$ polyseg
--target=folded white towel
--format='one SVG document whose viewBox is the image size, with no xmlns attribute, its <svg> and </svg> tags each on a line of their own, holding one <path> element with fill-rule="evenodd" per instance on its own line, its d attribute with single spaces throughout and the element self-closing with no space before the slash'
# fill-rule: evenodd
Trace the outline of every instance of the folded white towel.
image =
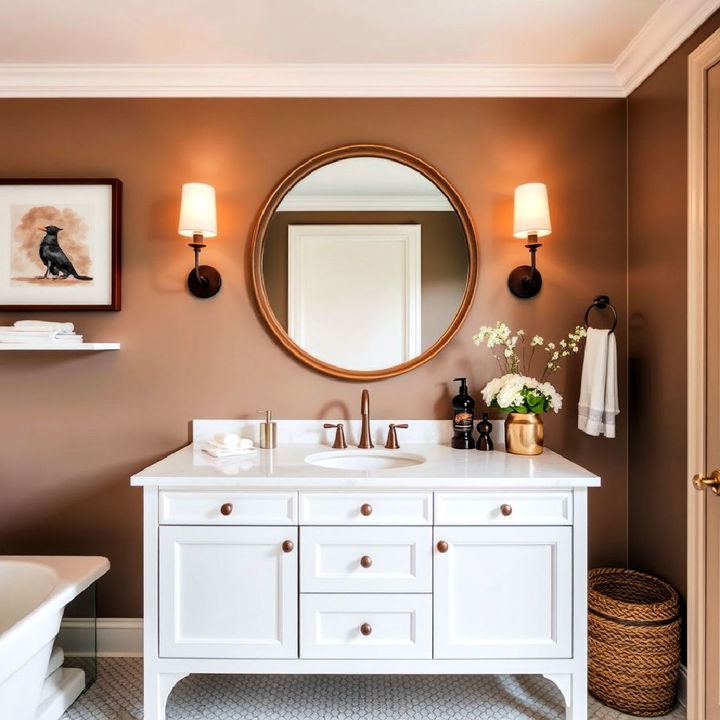
<svg viewBox="0 0 720 720">
<path fill-rule="evenodd" d="M 253 447 L 247 448 L 225 448 L 217 447 L 211 444 L 208 444 L 202 447 L 202 451 L 215 458 L 229 457 L 247 455 L 253 454 L 257 449 Z"/>
<path fill-rule="evenodd" d="M 582 372 L 580 395 L 578 407 L 578 428 L 589 435 L 598 436 L 602 434 L 609 438 L 615 438 L 615 417 L 619 414 L 617 380 L 617 352 L 615 335 L 608 330 L 588 328 Z"/>
<path fill-rule="evenodd" d="M 74 324 L 69 322 L 58 322 L 31 320 L 21 320 L 14 323 L 14 328 L 18 331 L 34 331 L 41 330 L 58 332 L 63 333 L 74 333 Z"/>
<path fill-rule="evenodd" d="M 2 331 L 0 334 L 0 343 L 13 344 L 42 345 L 56 345 L 81 344 L 83 340 L 83 335 L 64 335 L 56 333 L 32 333 L 30 332 L 16 333 Z"/>
</svg>

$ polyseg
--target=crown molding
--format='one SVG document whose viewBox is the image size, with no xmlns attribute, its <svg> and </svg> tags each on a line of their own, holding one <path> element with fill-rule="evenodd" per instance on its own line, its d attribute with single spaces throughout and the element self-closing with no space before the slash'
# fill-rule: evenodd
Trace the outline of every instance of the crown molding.
<svg viewBox="0 0 720 720">
<path fill-rule="evenodd" d="M 87 98 L 280 97 L 476 97 L 626 97 L 645 79 L 720 6 L 720 0 L 665 0 L 612 64 L 466 64 L 316 64 L 258 65 L 0 64 L 0 98 Z"/>
<path fill-rule="evenodd" d="M 665 0 L 620 54 L 613 65 L 618 83 L 626 96 L 634 90 L 651 74 L 720 6 L 720 0 Z"/>
<path fill-rule="evenodd" d="M 622 89 L 617 83 L 612 65 L 419 65 L 415 64 L 327 65 L 84 65 L 0 64 L 0 98 L 141 97 L 499 97 L 622 97 Z"/>
</svg>

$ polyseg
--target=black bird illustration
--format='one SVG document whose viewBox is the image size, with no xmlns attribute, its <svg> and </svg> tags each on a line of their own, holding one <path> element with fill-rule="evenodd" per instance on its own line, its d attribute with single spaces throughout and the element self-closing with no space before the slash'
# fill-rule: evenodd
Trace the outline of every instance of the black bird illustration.
<svg viewBox="0 0 720 720">
<path fill-rule="evenodd" d="M 46 233 L 41 242 L 39 248 L 39 255 L 43 263 L 46 267 L 46 271 L 43 278 L 47 278 L 49 273 L 54 276 L 58 276 L 62 279 L 72 276 L 77 279 L 88 281 L 94 278 L 78 274 L 70 260 L 58 244 L 58 233 L 63 229 L 53 225 L 43 227 L 38 227 L 38 229 Z"/>
</svg>

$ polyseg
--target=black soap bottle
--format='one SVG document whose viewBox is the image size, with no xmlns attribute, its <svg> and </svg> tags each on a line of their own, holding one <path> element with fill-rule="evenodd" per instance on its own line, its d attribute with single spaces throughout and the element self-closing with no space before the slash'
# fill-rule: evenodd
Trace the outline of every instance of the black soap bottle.
<svg viewBox="0 0 720 720">
<path fill-rule="evenodd" d="M 453 428 L 454 434 L 451 442 L 451 446 L 456 449 L 474 449 L 475 445 L 473 439 L 474 399 L 468 394 L 466 378 L 456 378 L 453 380 L 461 383 L 459 393 L 452 399 L 453 419 Z"/>
</svg>

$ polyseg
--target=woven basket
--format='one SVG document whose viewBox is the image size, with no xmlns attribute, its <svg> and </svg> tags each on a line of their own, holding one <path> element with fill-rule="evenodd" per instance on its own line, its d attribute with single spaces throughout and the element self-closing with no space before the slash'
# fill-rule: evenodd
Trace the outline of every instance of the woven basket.
<svg viewBox="0 0 720 720">
<path fill-rule="evenodd" d="M 677 591 L 667 583 L 650 575 L 623 569 L 600 568 L 589 571 L 588 616 L 589 691 L 607 706 L 635 716 L 658 716 L 668 714 L 675 704 L 680 658 L 680 631 L 679 600 Z"/>
</svg>

